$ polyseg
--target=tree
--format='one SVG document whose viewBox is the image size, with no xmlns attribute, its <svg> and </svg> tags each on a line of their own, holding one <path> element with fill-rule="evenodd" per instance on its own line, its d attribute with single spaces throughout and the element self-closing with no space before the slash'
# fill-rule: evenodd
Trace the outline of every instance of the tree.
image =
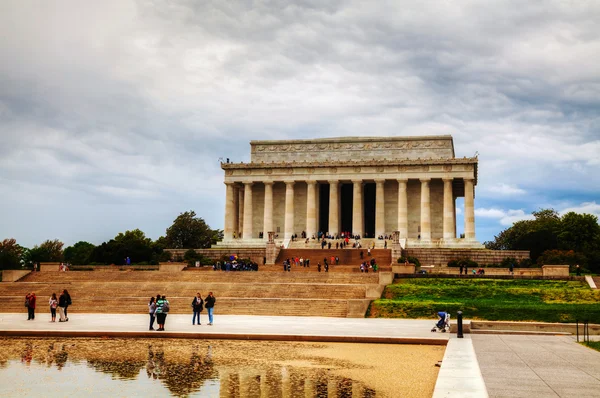
<svg viewBox="0 0 600 398">
<path fill-rule="evenodd" d="M 71 246 L 67 247 L 64 251 L 64 258 L 66 262 L 77 265 L 85 265 L 90 263 L 90 258 L 95 246 L 89 242 L 81 241 Z"/>
<path fill-rule="evenodd" d="M 12 239 L 5 239 L 0 242 L 0 269 L 15 269 L 21 267 L 21 260 L 24 250 L 21 246 L 17 244 L 15 239 L 11 238 Z"/>
<path fill-rule="evenodd" d="M 124 265 L 126 257 L 129 257 L 133 263 L 149 263 L 153 261 L 154 255 L 153 243 L 151 239 L 146 237 L 143 231 L 136 229 L 135 230 L 127 231 L 123 233 L 119 233 L 116 237 L 94 248 L 91 254 L 90 259 L 92 263 Z"/>
<path fill-rule="evenodd" d="M 212 230 L 205 222 L 202 218 L 196 217 L 195 211 L 189 211 L 180 214 L 174 221 L 171 227 L 166 230 L 166 241 L 169 248 L 182 249 L 208 248 L 222 237 L 222 231 L 218 230 Z"/>
<path fill-rule="evenodd" d="M 595 250 L 600 249 L 600 226 L 598 223 L 598 219 L 595 215 L 587 214 L 578 214 L 573 212 L 569 212 L 562 217 L 560 231 L 558 235 L 559 247 L 564 250 L 574 250 L 580 252 Z"/>
<path fill-rule="evenodd" d="M 33 248 L 26 252 L 24 259 L 26 263 L 49 262 L 63 262 L 63 249 L 64 243 L 56 239 L 54 240 L 47 240 L 38 246 L 39 245 L 34 246 Z"/>
</svg>

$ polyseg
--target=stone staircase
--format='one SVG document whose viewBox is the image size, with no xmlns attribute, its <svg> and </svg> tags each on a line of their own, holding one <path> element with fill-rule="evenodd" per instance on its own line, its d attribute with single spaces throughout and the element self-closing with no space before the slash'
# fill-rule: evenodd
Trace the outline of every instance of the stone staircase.
<svg viewBox="0 0 600 398">
<path fill-rule="evenodd" d="M 367 249 L 295 249 L 281 249 L 275 265 L 271 266 L 263 266 L 258 269 L 282 271 L 282 264 L 284 259 L 291 259 L 296 257 L 306 259 L 310 259 L 310 268 L 292 265 L 292 272 L 316 272 L 319 261 L 323 266 L 325 257 L 330 265 L 329 272 L 360 272 L 359 266 L 364 261 L 369 261 L 374 258 L 379 266 L 380 271 L 391 271 L 391 250 L 387 249 L 372 249 L 369 257 Z M 339 257 L 339 264 L 331 263 L 331 257 Z M 361 259 L 360 254 L 362 250 L 363 258 Z"/>
<path fill-rule="evenodd" d="M 0 297 L 3 303 L 0 312 L 24 312 L 23 302 L 26 292 L 35 292 L 38 298 L 38 313 L 49 313 L 46 303 L 52 292 L 58 293 L 65 289 L 69 290 L 73 300 L 72 312 L 107 313 L 146 313 L 148 299 L 157 294 L 166 295 L 171 304 L 171 313 L 191 313 L 190 303 L 198 291 L 204 297 L 212 290 L 217 298 L 216 313 L 223 314 L 305 316 L 327 316 L 331 317 L 364 316 L 364 309 L 357 312 L 356 308 L 366 308 L 379 284 L 379 274 L 328 273 L 238 272 L 211 271 L 203 272 L 113 271 L 73 271 L 69 272 L 44 272 L 32 273 L 17 282 L 0 283 Z"/>
</svg>

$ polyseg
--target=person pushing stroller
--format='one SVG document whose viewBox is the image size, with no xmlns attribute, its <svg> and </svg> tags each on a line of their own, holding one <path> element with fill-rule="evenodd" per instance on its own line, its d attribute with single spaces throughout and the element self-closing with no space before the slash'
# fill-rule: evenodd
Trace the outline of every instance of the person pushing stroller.
<svg viewBox="0 0 600 398">
<path fill-rule="evenodd" d="M 450 329 L 449 320 L 450 322 L 450 314 L 445 311 L 441 311 L 436 314 L 439 318 L 438 322 L 435 325 L 431 330 L 431 332 L 435 332 L 438 330 L 442 331 L 440 332 L 445 332 Z"/>
</svg>

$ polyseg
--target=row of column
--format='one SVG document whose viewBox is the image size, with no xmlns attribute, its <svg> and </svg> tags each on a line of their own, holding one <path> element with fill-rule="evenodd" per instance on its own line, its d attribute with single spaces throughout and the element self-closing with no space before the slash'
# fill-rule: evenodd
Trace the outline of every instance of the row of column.
<svg viewBox="0 0 600 398">
<path fill-rule="evenodd" d="M 234 183 L 226 183 L 226 208 L 224 236 L 225 240 L 232 239 L 235 230 L 242 231 L 244 237 L 252 237 L 253 229 L 253 219 L 252 182 L 245 182 L 243 191 L 239 190 L 239 195 L 235 195 Z M 455 223 L 452 178 L 444 178 L 443 209 L 443 239 L 449 240 L 455 238 Z M 431 221 L 430 178 L 421 178 L 420 237 L 423 241 L 431 241 Z M 464 179 L 465 198 L 464 205 L 465 239 L 475 240 L 474 217 L 474 179 Z M 353 180 L 353 201 L 352 216 L 353 234 L 363 235 L 363 180 Z M 408 238 L 408 214 L 407 179 L 398 179 L 398 230 L 401 238 Z M 307 200 L 306 231 L 308 236 L 317 235 L 316 181 L 307 181 Z M 376 236 L 385 235 L 385 219 L 384 180 L 376 179 L 375 232 Z M 289 239 L 294 233 L 294 181 L 285 181 L 286 186 L 285 203 L 284 238 Z M 339 233 L 339 181 L 330 181 L 329 233 L 335 235 Z M 263 231 L 265 240 L 269 239 L 266 232 L 273 231 L 273 182 L 264 182 L 265 187 Z M 240 213 L 244 217 L 237 217 Z"/>
</svg>

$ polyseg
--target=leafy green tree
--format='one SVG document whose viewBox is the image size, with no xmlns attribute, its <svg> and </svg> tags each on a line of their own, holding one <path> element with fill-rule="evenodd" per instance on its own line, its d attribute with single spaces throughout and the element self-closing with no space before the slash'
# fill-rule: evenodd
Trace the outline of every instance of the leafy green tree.
<svg viewBox="0 0 600 398">
<path fill-rule="evenodd" d="M 222 237 L 222 231 L 218 230 L 212 230 L 202 218 L 196 217 L 195 211 L 189 211 L 180 214 L 174 221 L 171 227 L 166 230 L 166 241 L 169 248 L 180 249 L 208 248 Z"/>
<path fill-rule="evenodd" d="M 91 255 L 95 247 L 96 246 L 86 241 L 81 241 L 76 243 L 72 246 L 67 247 L 64 251 L 64 258 L 66 262 L 76 265 L 84 265 L 89 264 Z"/>
<path fill-rule="evenodd" d="M 596 250 L 600 249 L 600 226 L 598 223 L 598 219 L 595 215 L 587 214 L 578 214 L 573 212 L 569 212 L 562 217 L 560 230 L 558 237 L 559 247 L 564 250 L 574 250 L 580 252 Z"/>
<path fill-rule="evenodd" d="M 43 262 L 62 262 L 64 257 L 63 254 L 63 249 L 64 243 L 56 239 L 54 240 L 47 240 L 41 244 L 35 246 L 29 250 L 25 253 L 24 260 L 26 264 L 32 263 Z"/>
<path fill-rule="evenodd" d="M 108 264 L 125 265 L 125 260 L 128 256 L 132 263 L 149 263 L 153 261 L 154 252 L 152 239 L 146 237 L 144 233 L 138 229 L 133 230 L 120 233 L 114 238 L 94 248 L 91 254 L 90 259 L 92 263 Z"/>
<path fill-rule="evenodd" d="M 5 239 L 0 242 L 0 269 L 15 269 L 21 267 L 21 258 L 24 250 L 21 246 L 17 244 L 15 239 L 11 238 L 9 239 Z"/>
</svg>

